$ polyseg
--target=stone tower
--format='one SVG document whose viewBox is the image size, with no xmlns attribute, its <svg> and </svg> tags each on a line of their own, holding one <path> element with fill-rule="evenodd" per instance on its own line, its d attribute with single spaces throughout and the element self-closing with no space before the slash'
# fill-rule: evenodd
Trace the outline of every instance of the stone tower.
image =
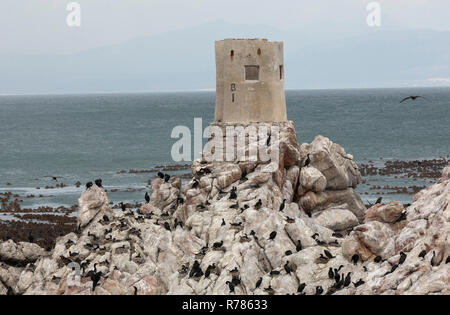
<svg viewBox="0 0 450 315">
<path fill-rule="evenodd" d="M 283 122 L 287 120 L 284 83 L 283 42 L 271 42 L 266 39 L 226 39 L 215 42 L 216 72 L 216 90 L 215 123 L 221 123 Z"/>
</svg>

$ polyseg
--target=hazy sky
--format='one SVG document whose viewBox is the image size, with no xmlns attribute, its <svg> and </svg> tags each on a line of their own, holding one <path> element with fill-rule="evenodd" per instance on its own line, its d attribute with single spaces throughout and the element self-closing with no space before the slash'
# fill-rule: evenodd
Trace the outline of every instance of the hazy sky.
<svg viewBox="0 0 450 315">
<path fill-rule="evenodd" d="M 370 31 L 366 21 L 366 6 L 370 0 L 246 0 L 77 0 L 81 7 L 81 28 L 69 28 L 66 23 L 67 12 L 66 7 L 70 0 L 0 0 L 0 52 L 36 53 L 41 52 L 72 52 L 121 42 L 138 37 L 158 34 L 172 30 L 183 29 L 208 22 L 220 20 L 235 24 L 261 24 L 280 29 L 307 31 L 316 36 L 343 37 Z M 450 0 L 379 0 L 382 11 L 382 29 L 408 29 L 427 28 L 437 30 L 450 30 Z"/>
</svg>

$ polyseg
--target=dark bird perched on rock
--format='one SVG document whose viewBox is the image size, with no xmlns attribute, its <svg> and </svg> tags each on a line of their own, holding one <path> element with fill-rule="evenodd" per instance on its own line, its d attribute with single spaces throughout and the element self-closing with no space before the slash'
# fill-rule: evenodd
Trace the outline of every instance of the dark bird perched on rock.
<svg viewBox="0 0 450 315">
<path fill-rule="evenodd" d="M 270 133 L 266 141 L 266 146 L 270 146 L 271 139 L 271 135 Z"/>
<path fill-rule="evenodd" d="M 94 266 L 94 270 L 89 271 L 87 275 L 89 276 L 93 283 L 93 287 L 92 289 L 94 292 L 97 285 L 100 280 L 102 275 L 102 272 L 97 272 L 97 267 L 96 269 L 97 263 L 95 263 Z"/>
<path fill-rule="evenodd" d="M 200 176 L 204 176 L 206 174 L 211 174 L 211 170 L 210 169 L 205 167 L 206 168 L 202 168 L 196 173 Z"/>
<path fill-rule="evenodd" d="M 195 179 L 194 179 L 192 184 L 191 187 L 195 189 L 196 188 L 199 186 L 199 182 Z"/>
<path fill-rule="evenodd" d="M 292 255 L 292 251 L 290 250 L 289 250 L 285 252 L 285 255 L 288 256 Z"/>
<path fill-rule="evenodd" d="M 209 265 L 206 270 L 205 273 L 205 278 L 209 278 L 211 270 L 212 270 L 216 268 L 215 264 L 211 264 L 213 265 Z"/>
<path fill-rule="evenodd" d="M 276 270 L 272 270 L 270 273 L 271 276 L 279 275 L 280 273 L 280 271 Z"/>
<path fill-rule="evenodd" d="M 180 219 L 180 221 L 176 218 L 175 217 L 174 224 L 174 229 L 176 229 L 178 225 L 182 228 L 183 228 L 183 223 Z"/>
<path fill-rule="evenodd" d="M 396 223 L 403 221 L 407 219 L 407 212 L 406 210 L 402 212 L 400 216 L 395 222 Z"/>
<path fill-rule="evenodd" d="M 255 205 L 256 206 L 254 206 L 256 210 L 260 209 L 261 205 L 262 207 L 262 203 L 261 199 L 258 199 L 258 200 Z"/>
<path fill-rule="evenodd" d="M 329 296 L 330 295 L 334 295 L 332 294 L 336 293 L 337 289 L 334 287 L 330 287 L 326 293 L 325 295 Z"/>
<path fill-rule="evenodd" d="M 338 284 L 341 278 L 340 273 L 339 275 L 339 271 L 338 269 L 334 269 L 334 279 L 337 285 L 337 282 Z"/>
<path fill-rule="evenodd" d="M 277 234 L 277 233 L 278 232 L 274 231 L 270 233 L 269 239 L 271 240 L 275 239 L 275 238 Z"/>
<path fill-rule="evenodd" d="M 222 217 L 222 221 L 221 226 L 225 226 L 226 224 L 224 219 Z"/>
<path fill-rule="evenodd" d="M 234 293 L 235 291 L 235 286 L 232 282 L 228 281 L 226 281 L 226 283 L 229 287 L 230 293 Z"/>
<path fill-rule="evenodd" d="M 289 263 L 287 260 L 284 266 L 284 268 L 287 274 L 290 274 L 292 270 L 289 265 Z"/>
<path fill-rule="evenodd" d="M 95 182 L 96 185 L 101 188 L 103 187 L 102 184 L 102 179 L 96 179 Z"/>
<path fill-rule="evenodd" d="M 285 205 L 286 199 L 283 199 L 283 201 L 279 208 L 279 211 L 283 211 L 285 209 Z"/>
<path fill-rule="evenodd" d="M 323 264 L 324 264 L 328 263 L 329 259 L 328 257 L 323 256 L 323 254 L 319 254 L 321 255 L 316 259 L 316 263 Z"/>
<path fill-rule="evenodd" d="M 86 183 L 85 187 L 86 185 L 86 189 L 88 189 L 92 187 L 93 185 L 93 183 L 91 182 L 87 182 L 89 183 Z"/>
<path fill-rule="evenodd" d="M 245 170 L 244 170 L 241 175 L 241 178 L 239 179 L 243 180 L 246 179 L 247 175 L 247 171 Z"/>
<path fill-rule="evenodd" d="M 344 284 L 345 279 L 344 279 L 343 275 L 342 278 L 335 284 L 335 288 L 338 290 L 342 288 Z"/>
<path fill-rule="evenodd" d="M 418 257 L 420 258 L 424 258 L 426 256 L 427 252 L 426 250 L 422 250 L 419 254 Z"/>
<path fill-rule="evenodd" d="M 317 286 L 316 288 L 316 292 L 315 295 L 321 295 L 323 292 L 323 288 L 321 286 Z"/>
<path fill-rule="evenodd" d="M 327 251 L 329 250 L 324 250 L 324 252 L 327 257 L 327 258 L 332 259 L 336 257 L 332 255 L 331 252 Z"/>
<path fill-rule="evenodd" d="M 332 268 L 329 268 L 328 275 L 329 279 L 334 279 L 335 275 Z"/>
<path fill-rule="evenodd" d="M 132 295 L 137 295 L 138 290 L 136 286 L 133 286 L 134 290 L 134 294 Z"/>
<path fill-rule="evenodd" d="M 287 217 L 286 219 L 287 223 L 295 223 L 295 218 L 293 218 Z"/>
<path fill-rule="evenodd" d="M 319 239 L 315 239 L 316 243 L 320 246 L 325 246 L 327 243 Z"/>
<path fill-rule="evenodd" d="M 381 204 L 383 197 L 379 197 L 376 201 L 375 204 Z"/>
<path fill-rule="evenodd" d="M 419 98 L 425 98 L 422 96 L 410 96 L 406 97 L 399 102 L 401 103 L 405 102 L 405 101 L 410 99 L 414 101 Z"/>
<path fill-rule="evenodd" d="M 358 254 L 354 254 L 351 258 L 351 260 L 355 266 L 358 262 L 359 260 L 359 258 L 360 258 Z"/>
<path fill-rule="evenodd" d="M 445 263 L 446 264 L 448 264 L 450 261 L 450 255 L 448 256 L 447 257 Z"/>
<path fill-rule="evenodd" d="M 230 200 L 235 199 L 237 198 L 236 189 L 237 188 L 233 186 L 231 191 L 230 194 L 229 198 Z"/>
<path fill-rule="evenodd" d="M 381 256 L 377 256 L 376 258 L 375 256 L 374 262 L 376 263 L 380 263 L 382 261 L 382 257 Z"/>
<path fill-rule="evenodd" d="M 109 222 L 110 221 L 107 215 L 104 215 L 103 218 L 104 223 L 105 222 Z"/>
<path fill-rule="evenodd" d="M 236 286 L 241 284 L 241 280 L 238 276 L 234 276 L 233 275 L 232 280 L 231 282 Z"/>
<path fill-rule="evenodd" d="M 150 197 L 147 191 L 145 194 L 145 200 L 148 204 L 150 201 Z"/>
<path fill-rule="evenodd" d="M 256 283 L 255 285 L 255 289 L 260 287 L 261 284 L 263 279 L 261 276 Z"/>
<path fill-rule="evenodd" d="M 264 287 L 264 291 L 268 293 L 269 295 L 273 295 L 275 292 L 273 288 L 269 285 L 269 287 L 265 288 Z"/>
<path fill-rule="evenodd" d="M 304 168 L 305 167 L 309 166 L 311 162 L 310 155 L 311 154 L 307 154 L 307 158 L 304 164 Z"/>
<path fill-rule="evenodd" d="M 170 224 L 168 222 L 164 222 L 164 228 L 169 231 L 171 231 Z"/>
<path fill-rule="evenodd" d="M 199 206 L 198 204 L 196 208 L 199 209 L 203 210 L 207 208 L 202 204 L 199 204 Z"/>
<path fill-rule="evenodd" d="M 387 274 L 392 273 L 398 268 L 398 263 L 397 265 L 393 265 L 390 272 L 387 272 L 389 273 Z"/>
<path fill-rule="evenodd" d="M 400 265 L 404 263 L 407 257 L 407 256 L 404 252 L 400 252 L 400 257 L 399 262 L 398 264 Z"/>
<path fill-rule="evenodd" d="M 203 273 L 200 267 L 200 263 L 196 260 L 193 265 L 193 266 L 189 274 L 189 276 L 190 278 L 195 277 L 195 278 L 200 277 L 204 274 Z"/>
<path fill-rule="evenodd" d="M 169 174 L 165 174 L 164 177 L 164 181 L 167 183 L 170 179 L 170 175 Z"/>
<path fill-rule="evenodd" d="M 164 179 L 164 174 L 162 172 L 158 172 L 157 175 L 159 178 Z"/>
<path fill-rule="evenodd" d="M 219 242 L 215 242 L 213 245 L 213 248 L 216 249 L 217 249 L 223 246 L 223 240 Z"/>
<path fill-rule="evenodd" d="M 349 272 L 345 278 L 344 283 L 344 287 L 348 287 L 350 285 L 351 281 L 351 273 Z"/>
<path fill-rule="evenodd" d="M 31 232 L 30 231 L 28 238 L 28 242 L 30 243 L 34 243 L 34 238 Z"/>
<path fill-rule="evenodd" d="M 353 283 L 356 288 L 366 283 L 361 279 L 357 282 L 355 283 Z"/>
<path fill-rule="evenodd" d="M 306 286 L 306 283 L 301 283 L 298 287 L 297 291 L 298 293 L 302 293 L 304 290 Z"/>
<path fill-rule="evenodd" d="M 302 245 L 301 240 L 298 240 L 296 246 L 296 251 L 298 252 L 302 250 Z"/>
<path fill-rule="evenodd" d="M 121 209 L 122 211 L 126 211 L 126 207 L 124 203 L 123 205 L 123 202 L 120 203 Z"/>
</svg>

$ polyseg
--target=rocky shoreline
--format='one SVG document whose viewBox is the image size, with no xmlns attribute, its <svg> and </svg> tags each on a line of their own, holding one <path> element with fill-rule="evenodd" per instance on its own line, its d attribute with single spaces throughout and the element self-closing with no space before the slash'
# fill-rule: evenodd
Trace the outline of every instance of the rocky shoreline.
<svg viewBox="0 0 450 315">
<path fill-rule="evenodd" d="M 375 204 L 368 209 L 354 189 L 362 182 L 361 173 L 352 156 L 327 138 L 319 136 L 310 144 L 298 144 L 292 123 L 281 123 L 279 145 L 279 167 L 260 162 L 216 162 L 205 157 L 193 163 L 191 180 L 184 184 L 175 175 L 165 179 L 157 178 L 151 182 L 150 201 L 134 212 L 132 206 L 113 212 L 106 191 L 94 185 L 82 193 L 79 199 L 76 230 L 58 237 L 55 246 L 45 249 L 35 244 L 10 240 L 0 243 L 0 294 L 298 294 L 316 295 L 327 294 L 450 294 L 448 266 L 450 250 L 450 165 L 445 167 L 436 183 L 416 194 L 411 205 L 405 207 L 397 202 Z M 254 144 L 266 151 L 266 141 L 259 141 Z M 400 166 L 392 166 L 392 171 L 401 170 Z M 436 172 L 423 171 L 430 176 Z M 304 166 L 309 155 L 310 163 Z"/>
</svg>

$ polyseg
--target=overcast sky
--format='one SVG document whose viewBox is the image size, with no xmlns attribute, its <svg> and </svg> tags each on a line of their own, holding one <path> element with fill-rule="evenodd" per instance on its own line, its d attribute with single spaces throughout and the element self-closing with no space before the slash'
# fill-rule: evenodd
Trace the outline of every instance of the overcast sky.
<svg viewBox="0 0 450 315">
<path fill-rule="evenodd" d="M 235 24 L 262 24 L 282 30 L 297 30 L 319 36 L 344 37 L 363 33 L 369 31 L 366 21 L 366 6 L 371 0 L 322 0 L 318 1 L 304 0 L 127 0 L 77 0 L 81 7 L 81 28 L 69 28 L 66 23 L 67 12 L 66 7 L 70 0 L 0 0 L 0 52 L 17 53 L 62 52 L 68 53 L 125 41 L 133 38 L 158 34 L 173 30 L 183 29 L 208 22 L 220 20 Z M 382 11 L 382 29 L 412 29 L 425 28 L 437 30 L 450 30 L 450 0 L 379 0 Z"/>
</svg>

